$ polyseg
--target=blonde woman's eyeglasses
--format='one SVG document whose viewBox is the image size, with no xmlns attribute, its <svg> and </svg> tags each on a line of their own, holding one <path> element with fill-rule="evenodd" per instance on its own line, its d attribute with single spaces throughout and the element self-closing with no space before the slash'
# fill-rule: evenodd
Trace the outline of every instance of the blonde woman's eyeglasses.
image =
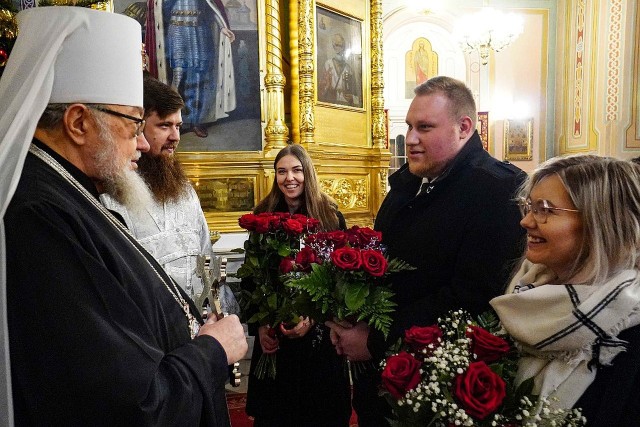
<svg viewBox="0 0 640 427">
<path fill-rule="evenodd" d="M 579 210 L 573 209 L 550 206 L 549 201 L 542 199 L 532 202 L 531 199 L 519 198 L 517 202 L 523 219 L 525 217 L 531 212 L 536 222 L 543 224 L 546 223 L 549 215 L 553 210 L 558 211 L 575 212 L 579 212 Z"/>
</svg>

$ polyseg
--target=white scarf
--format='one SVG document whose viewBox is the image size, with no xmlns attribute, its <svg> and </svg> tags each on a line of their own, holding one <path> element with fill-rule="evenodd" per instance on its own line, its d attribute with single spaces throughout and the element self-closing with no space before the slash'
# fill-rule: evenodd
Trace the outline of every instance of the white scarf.
<svg viewBox="0 0 640 427">
<path fill-rule="evenodd" d="M 598 365 L 610 365 L 615 357 L 626 349 L 625 342 L 616 338 L 620 332 L 640 323 L 640 276 L 638 270 L 624 270 L 600 285 L 552 285 L 547 283 L 556 278 L 554 274 L 544 266 L 525 261 L 509 287 L 508 294 L 494 298 L 490 302 L 497 313 L 505 329 L 516 341 L 523 355 L 519 362 L 518 374 L 516 380 L 517 384 L 529 378 L 534 378 L 534 393 L 550 398 L 552 406 L 560 408 L 571 408 L 594 380 Z"/>
</svg>

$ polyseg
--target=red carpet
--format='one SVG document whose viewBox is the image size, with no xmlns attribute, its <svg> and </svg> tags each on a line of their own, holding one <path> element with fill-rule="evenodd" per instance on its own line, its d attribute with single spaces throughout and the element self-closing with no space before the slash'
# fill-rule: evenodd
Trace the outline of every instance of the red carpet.
<svg viewBox="0 0 640 427">
<path fill-rule="evenodd" d="M 242 393 L 227 393 L 227 399 L 231 422 L 231 427 L 253 427 L 253 419 L 245 414 L 246 394 Z M 350 422 L 350 427 L 358 427 L 356 414 L 353 412 Z"/>
<path fill-rule="evenodd" d="M 245 414 L 246 397 L 246 393 L 227 393 L 227 401 L 229 409 L 231 424 L 232 427 L 253 427 L 253 419 Z"/>
</svg>

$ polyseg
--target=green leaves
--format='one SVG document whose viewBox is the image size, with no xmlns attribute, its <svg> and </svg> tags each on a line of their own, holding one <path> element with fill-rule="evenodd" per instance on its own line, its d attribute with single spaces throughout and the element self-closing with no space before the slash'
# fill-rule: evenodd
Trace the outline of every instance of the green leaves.
<svg viewBox="0 0 640 427">
<path fill-rule="evenodd" d="M 297 294 L 296 290 L 285 287 L 280 278 L 279 265 L 283 257 L 288 256 L 299 247 L 299 237 L 291 236 L 281 231 L 264 233 L 250 232 L 248 238 L 244 244 L 245 260 L 236 273 L 236 277 L 250 279 L 250 281 L 243 281 L 243 295 L 247 301 L 245 310 L 254 313 L 246 322 L 274 326 L 283 321 L 289 321 L 296 316 L 293 301 Z"/>
<path fill-rule="evenodd" d="M 369 294 L 369 290 L 367 284 L 363 283 L 354 283 L 346 284 L 345 298 L 345 302 L 346 306 L 350 311 L 354 312 L 361 308 L 365 302 L 366 298 Z"/>
<path fill-rule="evenodd" d="M 416 268 L 412 266 L 408 263 L 403 260 L 395 258 L 390 260 L 389 260 L 388 264 L 387 273 L 394 273 L 402 271 L 416 270 Z"/>
<path fill-rule="evenodd" d="M 365 321 L 375 328 L 381 331 L 386 336 L 389 331 L 392 321 L 390 314 L 394 311 L 396 304 L 392 301 L 393 293 L 379 281 L 367 280 L 365 275 L 360 272 L 346 271 L 340 270 L 330 263 L 320 264 L 311 264 L 312 271 L 308 274 L 298 273 L 286 276 L 285 285 L 298 290 L 303 295 L 307 294 L 309 298 L 299 297 L 293 303 L 299 312 L 309 315 L 317 319 L 337 318 L 342 319 L 354 319 L 358 321 Z"/>
</svg>

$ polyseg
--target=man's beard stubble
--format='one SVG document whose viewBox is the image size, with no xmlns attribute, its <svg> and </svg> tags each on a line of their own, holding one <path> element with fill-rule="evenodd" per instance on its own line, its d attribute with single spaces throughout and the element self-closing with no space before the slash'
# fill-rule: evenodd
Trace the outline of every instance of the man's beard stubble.
<svg viewBox="0 0 640 427">
<path fill-rule="evenodd" d="M 140 175 L 130 168 L 130 163 L 131 159 L 125 159 L 119 164 L 117 160 L 117 146 L 118 142 L 110 130 L 108 124 L 104 122 L 95 116 L 99 131 L 99 136 L 102 143 L 99 150 L 94 154 L 94 160 L 106 193 L 112 197 L 119 203 L 129 210 L 140 214 L 153 204 L 153 198 L 151 192 Z"/>
<path fill-rule="evenodd" d="M 187 190 L 189 185 L 189 181 L 181 165 L 175 156 L 165 156 L 163 155 L 153 156 L 143 153 L 138 162 L 138 172 L 148 186 L 156 201 L 161 203 L 168 202 L 175 202 L 187 194 Z"/>
</svg>

